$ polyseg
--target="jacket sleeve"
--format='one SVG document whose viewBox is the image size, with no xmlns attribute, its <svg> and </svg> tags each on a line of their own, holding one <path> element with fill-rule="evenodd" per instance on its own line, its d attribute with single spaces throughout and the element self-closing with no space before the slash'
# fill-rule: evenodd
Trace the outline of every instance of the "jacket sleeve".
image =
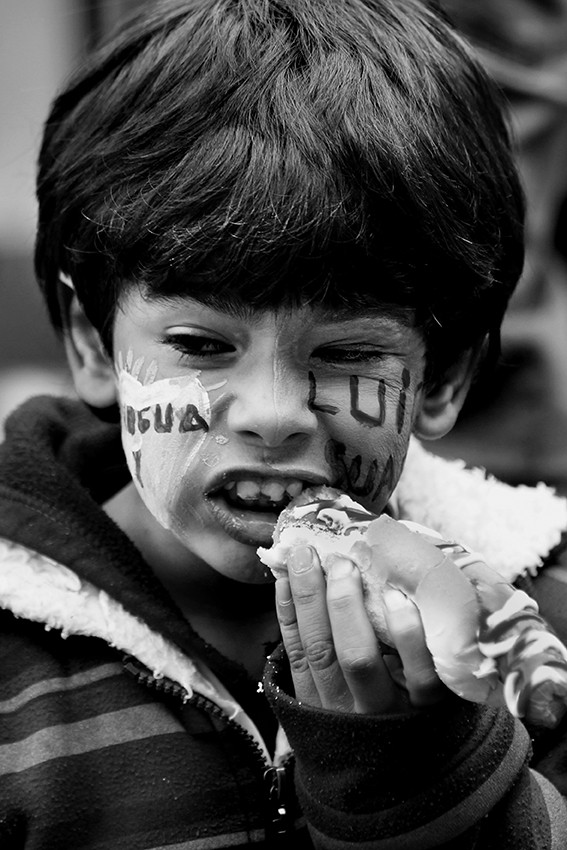
<svg viewBox="0 0 567 850">
<path fill-rule="evenodd" d="M 529 768 L 530 739 L 525 727 L 507 712 L 470 703 L 451 695 L 433 710 L 393 716 L 349 715 L 303 705 L 294 700 L 285 656 L 281 648 L 270 658 L 264 687 L 294 751 L 296 789 L 316 847 L 328 850 L 414 850 L 437 848 L 468 850 L 546 850 L 567 847 L 567 811 L 561 796 L 547 780 Z"/>
</svg>

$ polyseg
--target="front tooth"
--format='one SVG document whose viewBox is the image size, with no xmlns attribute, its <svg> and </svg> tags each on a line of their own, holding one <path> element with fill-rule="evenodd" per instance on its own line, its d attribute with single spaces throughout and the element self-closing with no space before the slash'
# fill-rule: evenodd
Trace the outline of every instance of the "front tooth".
<svg viewBox="0 0 567 850">
<path fill-rule="evenodd" d="M 303 490 L 303 484 L 298 481 L 291 481 L 286 483 L 286 487 L 285 488 L 290 496 L 294 498 L 300 495 Z"/>
<path fill-rule="evenodd" d="M 236 493 L 239 498 L 246 500 L 250 500 L 257 499 L 261 492 L 258 484 L 253 481 L 238 481 L 236 484 Z"/>
<path fill-rule="evenodd" d="M 262 486 L 262 493 L 268 497 L 272 502 L 279 502 L 283 497 L 285 490 L 284 484 L 274 481 L 270 481 L 268 482 L 264 482 Z"/>
</svg>

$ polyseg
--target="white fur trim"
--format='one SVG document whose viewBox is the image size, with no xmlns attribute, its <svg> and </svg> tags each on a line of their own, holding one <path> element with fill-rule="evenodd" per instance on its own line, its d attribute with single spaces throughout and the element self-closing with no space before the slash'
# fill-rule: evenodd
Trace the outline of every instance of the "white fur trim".
<svg viewBox="0 0 567 850">
<path fill-rule="evenodd" d="M 254 739 L 264 755 L 267 765 L 285 760 L 291 750 L 282 730 L 273 760 L 256 726 L 216 676 L 200 660 L 192 660 L 173 644 L 151 629 L 142 620 L 126 611 L 120 603 L 90 583 L 79 578 L 72 570 L 34 551 L 0 538 L 0 607 L 11 611 L 15 616 L 42 623 L 47 630 L 60 629 L 62 639 L 74 634 L 101 638 L 109 645 L 133 656 L 145 665 L 157 679 L 165 677 L 181 685 L 189 697 L 195 692 L 207 697 L 243 728 Z"/>
<path fill-rule="evenodd" d="M 60 629 L 63 638 L 73 635 L 84 635 L 102 638 L 111 646 L 134 656 L 150 669 L 156 678 L 166 676 L 181 685 L 190 697 L 195 690 L 211 699 L 233 717 L 238 713 L 239 706 L 229 695 L 220 693 L 215 679 L 210 672 L 186 656 L 174 645 L 152 630 L 141 620 L 128 612 L 104 591 L 81 579 L 71 570 L 54 561 L 9 541 L 0 539 L 0 606 L 9 610 L 16 616 L 44 624 L 47 629 Z"/>
<path fill-rule="evenodd" d="M 522 485 L 514 487 L 497 480 L 479 468 L 467 468 L 463 460 L 448 460 L 427 452 L 417 440 L 412 439 L 403 471 L 393 496 L 392 503 L 398 519 L 410 519 L 436 530 L 446 539 L 455 540 L 482 554 L 486 561 L 508 581 L 513 582 L 521 575 L 535 575 L 544 558 L 559 542 L 562 534 L 567 528 L 567 500 L 557 495 L 553 489 L 541 483 L 534 487 Z"/>
</svg>

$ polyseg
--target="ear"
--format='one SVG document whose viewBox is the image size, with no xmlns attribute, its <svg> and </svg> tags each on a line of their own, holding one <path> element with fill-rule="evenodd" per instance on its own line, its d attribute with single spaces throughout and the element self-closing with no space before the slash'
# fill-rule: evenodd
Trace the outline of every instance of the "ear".
<svg viewBox="0 0 567 850">
<path fill-rule="evenodd" d="M 413 432 L 419 438 L 427 440 L 439 439 L 450 431 L 454 426 L 469 391 L 483 345 L 465 351 L 458 360 L 450 366 L 443 377 L 442 381 L 430 389 L 425 388 L 419 412 L 414 422 Z"/>
<path fill-rule="evenodd" d="M 112 361 L 104 349 L 99 334 L 87 318 L 75 294 L 73 294 L 67 313 L 68 323 L 65 333 L 65 347 L 76 390 L 80 398 L 93 408 L 108 408 L 117 401 L 115 377 Z"/>
</svg>

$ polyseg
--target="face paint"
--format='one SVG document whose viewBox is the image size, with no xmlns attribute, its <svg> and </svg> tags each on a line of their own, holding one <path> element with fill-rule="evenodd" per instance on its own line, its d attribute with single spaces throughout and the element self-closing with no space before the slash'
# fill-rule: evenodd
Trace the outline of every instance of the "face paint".
<svg viewBox="0 0 567 850">
<path fill-rule="evenodd" d="M 331 437 L 326 444 L 325 457 L 331 468 L 334 485 L 350 494 L 376 513 L 383 510 L 400 474 L 413 421 L 413 409 L 416 399 L 411 371 L 403 366 L 400 371 L 389 372 L 383 377 L 352 373 L 344 378 L 344 387 L 340 391 L 338 386 L 315 381 L 316 388 L 322 386 L 321 399 L 318 409 L 327 408 L 330 400 L 335 402 L 333 417 L 327 420 Z"/>
<path fill-rule="evenodd" d="M 309 409 L 315 412 L 323 412 L 331 415 L 335 415 L 339 412 L 339 408 L 335 405 L 327 404 L 322 404 L 317 401 L 317 383 L 315 374 L 311 371 L 308 372 L 309 388 L 308 405 Z"/>
<path fill-rule="evenodd" d="M 255 505 L 244 504 L 231 480 L 304 478 L 333 482 L 360 498 L 368 509 L 381 512 L 402 467 L 414 418 L 419 412 L 418 386 L 423 377 L 424 347 L 419 332 L 389 316 L 354 317 L 306 307 L 278 311 L 218 310 L 182 295 L 160 300 L 135 286 L 125 294 L 112 331 L 122 406 L 123 440 L 135 487 L 131 487 L 156 519 L 157 530 L 144 511 L 133 513 L 141 505 L 128 505 L 128 523 L 138 522 L 142 545 L 169 546 L 170 540 L 160 532 L 163 526 L 186 548 L 188 563 L 208 564 L 223 575 L 254 583 L 264 581 L 254 549 L 269 533 L 272 511 L 264 511 L 261 498 Z"/>
<path fill-rule="evenodd" d="M 328 440 L 325 451 L 326 458 L 334 472 L 334 486 L 367 501 L 371 505 L 380 504 L 380 511 L 384 506 L 396 483 L 400 473 L 402 464 L 401 460 L 397 461 L 393 453 L 385 459 L 380 461 L 375 457 L 368 461 L 361 453 L 349 458 L 345 443 L 335 440 Z"/>
<path fill-rule="evenodd" d="M 189 468 L 198 456 L 207 437 L 211 415 L 210 399 L 196 372 L 179 377 L 154 380 L 144 385 L 125 368 L 119 371 L 119 393 L 121 408 L 123 446 L 133 481 L 143 501 L 162 526 L 175 532 L 179 522 L 176 517 L 182 482 Z"/>
<path fill-rule="evenodd" d="M 386 414 L 386 382 L 382 379 L 376 379 L 360 378 L 355 375 L 350 375 L 350 412 L 353 418 L 360 423 L 372 427 L 384 425 Z M 371 404 L 372 414 L 363 410 L 360 401 L 360 396 L 364 393 L 360 386 L 361 382 L 363 384 L 370 385 L 370 390 L 366 389 L 366 395 L 371 396 L 372 400 Z"/>
</svg>

